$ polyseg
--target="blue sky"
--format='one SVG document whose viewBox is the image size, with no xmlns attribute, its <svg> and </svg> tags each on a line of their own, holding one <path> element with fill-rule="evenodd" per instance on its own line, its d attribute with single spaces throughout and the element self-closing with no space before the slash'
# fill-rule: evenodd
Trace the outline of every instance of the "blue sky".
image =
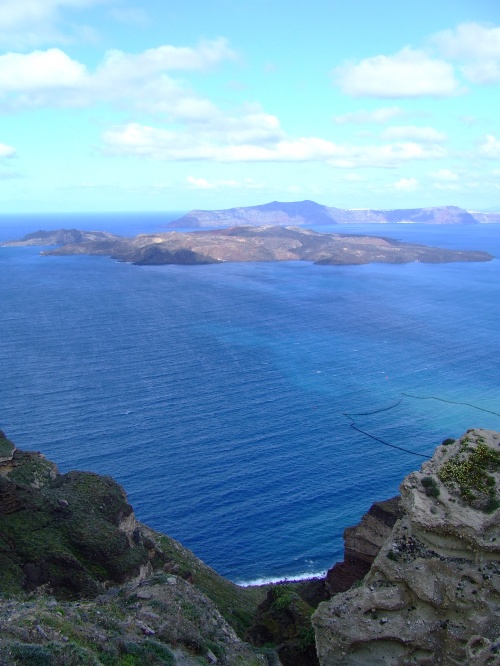
<svg viewBox="0 0 500 666">
<path fill-rule="evenodd" d="M 467 209 L 500 209 L 500 3 L 496 0 L 421 0 L 414 4 L 383 0 L 313 0 L 307 4 L 278 0 L 187 0 L 183 3 L 153 0 L 0 0 L 0 212 L 131 211 L 189 210 L 308 199 L 343 208 L 394 208 L 456 204 Z"/>
</svg>

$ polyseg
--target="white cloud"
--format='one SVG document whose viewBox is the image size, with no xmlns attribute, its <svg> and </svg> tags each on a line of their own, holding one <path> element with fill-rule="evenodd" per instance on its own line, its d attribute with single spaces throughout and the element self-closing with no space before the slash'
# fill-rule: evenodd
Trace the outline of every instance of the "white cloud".
<svg viewBox="0 0 500 666">
<path fill-rule="evenodd" d="M 16 153 L 16 149 L 14 147 L 1 143 L 0 144 L 0 159 L 3 158 L 9 158 L 13 157 Z"/>
<path fill-rule="evenodd" d="M 168 73 L 179 71 L 204 71 L 224 60 L 235 56 L 223 38 L 211 41 L 203 41 L 195 47 L 177 47 L 166 45 L 136 54 L 130 54 L 115 50 L 108 52 L 94 73 L 88 72 L 84 65 L 72 59 L 63 51 L 57 48 L 23 54 L 10 52 L 0 57 L 0 106 L 7 110 L 39 106 L 82 107 L 105 102 L 129 108 L 133 105 L 143 111 L 168 114 L 172 117 L 198 119 L 215 114 L 214 105 L 171 77 Z"/>
<path fill-rule="evenodd" d="M 0 56 L 0 95 L 14 92 L 31 93 L 37 93 L 42 89 L 52 89 L 74 87 L 83 84 L 87 76 L 86 68 L 81 64 L 71 59 L 61 50 L 55 48 L 45 51 L 35 51 L 28 54 L 10 53 Z"/>
<path fill-rule="evenodd" d="M 361 110 L 354 112 L 350 112 L 333 118 L 333 122 L 337 124 L 358 123 L 385 123 L 395 118 L 404 116 L 405 112 L 397 106 L 390 107 L 384 107 L 370 111 L 365 110 Z"/>
<path fill-rule="evenodd" d="M 480 155 L 490 159 L 500 159 L 500 139 L 498 139 L 493 135 L 487 135 L 484 141 L 479 147 L 479 151 Z"/>
<path fill-rule="evenodd" d="M 211 189 L 215 188 L 215 184 L 210 182 L 204 178 L 197 178 L 192 176 L 188 176 L 185 181 L 185 182 L 189 189 L 200 189 L 202 190 L 207 189 Z"/>
<path fill-rule="evenodd" d="M 264 185 L 255 181 L 251 178 L 247 178 L 240 181 L 236 180 L 218 180 L 210 181 L 204 178 L 197 178 L 189 175 L 185 180 L 185 184 L 188 189 L 204 190 L 213 189 L 229 189 L 252 190 L 257 190 L 264 189 Z"/>
<path fill-rule="evenodd" d="M 435 178 L 440 181 L 447 181 L 447 182 L 459 180 L 459 175 L 448 169 L 444 168 L 431 173 L 431 176 Z"/>
<path fill-rule="evenodd" d="M 447 138 L 445 134 L 438 131 L 431 127 L 405 126 L 395 126 L 385 130 L 382 134 L 382 138 L 388 140 L 404 141 L 405 140 L 427 143 L 438 143 L 446 141 Z"/>
<path fill-rule="evenodd" d="M 28 47 L 50 42 L 64 43 L 68 41 L 70 35 L 85 33 L 85 27 L 63 22 L 63 11 L 67 9 L 84 9 L 91 6 L 107 2 L 109 0 L 0 0 L 0 44 L 18 48 Z"/>
<path fill-rule="evenodd" d="M 409 98 L 426 96 L 437 97 L 446 97 L 459 93 L 459 87 L 452 66 L 445 61 L 432 58 L 423 51 L 406 48 L 392 56 L 379 55 L 362 60 L 356 64 L 350 64 L 337 68 L 334 73 L 336 81 L 345 94 L 356 96 L 366 96 L 380 98 Z"/>
<path fill-rule="evenodd" d="M 147 50 L 138 54 L 129 54 L 119 50 L 112 50 L 107 52 L 103 63 L 97 70 L 98 74 L 105 75 L 113 79 L 142 79 L 166 71 L 196 70 L 201 71 L 205 70 L 225 59 L 234 57 L 234 53 L 229 47 L 225 39 L 220 38 L 212 41 L 201 41 L 196 48 L 165 45 Z"/>
<path fill-rule="evenodd" d="M 419 182 L 416 178 L 402 178 L 393 184 L 394 189 L 401 191 L 410 192 L 416 191 L 420 187 Z"/>
<path fill-rule="evenodd" d="M 133 123 L 113 128 L 103 133 L 107 153 L 117 155 L 131 155 L 167 161 L 205 160 L 220 162 L 301 162 L 322 161 L 337 167 L 350 168 L 364 166 L 393 167 L 410 160 L 440 159 L 447 154 L 441 146 L 425 146 L 410 142 L 404 142 L 379 146 L 364 145 L 360 146 L 342 145 L 317 137 L 290 138 L 285 136 L 279 126 L 273 126 L 274 135 L 272 139 L 266 135 L 267 116 L 262 114 L 239 119 L 245 131 L 228 133 L 221 131 L 217 126 L 212 130 L 208 124 L 201 129 L 192 126 L 190 132 L 180 132 Z"/>
<path fill-rule="evenodd" d="M 490 58 L 500 58 L 500 27 L 489 27 L 473 22 L 460 24 L 456 29 L 442 31 L 433 36 L 432 40 L 438 47 L 445 57 L 453 59 L 477 59 L 486 60 Z"/>
<path fill-rule="evenodd" d="M 470 81 L 477 84 L 491 84 L 500 80 L 500 28 L 487 26 L 472 22 L 459 25 L 456 29 L 443 31 L 433 36 L 432 41 L 445 57 L 462 63 L 461 70 L 465 77 Z"/>
</svg>

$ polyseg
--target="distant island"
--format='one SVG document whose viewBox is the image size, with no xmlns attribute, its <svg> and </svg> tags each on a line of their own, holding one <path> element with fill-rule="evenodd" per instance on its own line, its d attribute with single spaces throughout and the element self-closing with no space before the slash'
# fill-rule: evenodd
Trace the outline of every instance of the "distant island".
<svg viewBox="0 0 500 666">
<path fill-rule="evenodd" d="M 4 246 L 58 246 L 53 249 L 43 251 L 42 255 L 99 255 L 112 257 L 116 260 L 141 265 L 183 264 L 190 265 L 229 262 L 308 261 L 323 265 L 356 265 L 374 263 L 390 263 L 397 264 L 414 262 L 437 263 L 491 261 L 493 257 L 488 252 L 453 250 L 405 243 L 389 238 L 364 235 L 319 232 L 294 226 L 238 226 L 222 229 L 180 233 L 174 231 L 156 234 L 144 234 L 128 238 L 100 231 L 59 230 L 55 231 L 40 231 L 28 235 L 20 240 L 3 243 Z"/>
<path fill-rule="evenodd" d="M 276 225 L 312 226 L 342 224 L 391 223 L 438 224 L 455 225 L 487 223 L 500 223 L 500 213 L 485 213 L 470 211 L 454 206 L 449 206 L 408 209 L 375 210 L 369 209 L 344 209 L 325 206 L 309 200 L 298 202 L 273 202 L 261 205 L 220 210 L 193 210 L 182 217 L 167 224 L 166 228 L 189 229 L 217 227 Z"/>
</svg>

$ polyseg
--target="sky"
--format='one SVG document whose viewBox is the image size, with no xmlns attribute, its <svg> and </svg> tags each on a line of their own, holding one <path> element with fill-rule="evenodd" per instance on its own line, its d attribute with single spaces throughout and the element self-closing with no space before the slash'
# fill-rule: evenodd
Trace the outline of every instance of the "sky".
<svg viewBox="0 0 500 666">
<path fill-rule="evenodd" d="M 63 0 L 0 0 L 0 213 L 130 211 L 187 211 L 309 199 L 340 208 L 405 208 L 456 204 L 468 210 L 500 210 L 500 2 L 496 0 L 422 0 L 410 3 L 392 0 L 312 0 L 306 3 L 283 0 Z"/>
</svg>

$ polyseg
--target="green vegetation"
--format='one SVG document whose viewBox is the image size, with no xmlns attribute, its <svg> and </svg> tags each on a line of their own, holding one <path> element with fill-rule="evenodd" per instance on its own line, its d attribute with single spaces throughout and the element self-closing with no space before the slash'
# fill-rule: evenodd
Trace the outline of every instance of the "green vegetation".
<svg viewBox="0 0 500 666">
<path fill-rule="evenodd" d="M 210 664 L 213 655 L 222 662 L 240 666 L 256 666 L 263 663 L 251 647 L 241 643 L 236 647 L 214 606 L 193 586 L 170 576 L 170 582 L 130 584 L 113 593 L 102 595 L 91 601 L 67 602 L 58 603 L 52 598 L 37 594 L 0 601 L 0 624 L 2 631 L 0 638 L 0 664 L 20 666 L 171 666 L 176 663 L 172 650 L 176 649 L 202 664 Z"/>
<path fill-rule="evenodd" d="M 495 478 L 488 473 L 500 471 L 500 453 L 487 446 L 482 438 L 477 438 L 475 447 L 471 446 L 472 441 L 468 435 L 461 440 L 460 451 L 443 464 L 438 474 L 439 479 L 450 488 L 457 488 L 464 500 L 470 505 L 477 504 L 477 508 L 490 512 L 497 508 L 496 487 Z"/>
<path fill-rule="evenodd" d="M 0 430 L 0 458 L 6 458 L 10 457 L 15 447 L 13 443 L 5 437 L 3 433 Z"/>
<path fill-rule="evenodd" d="M 453 444 L 456 440 L 452 438 L 448 438 L 444 440 L 443 439 L 442 445 L 448 446 L 449 445 Z"/>
<path fill-rule="evenodd" d="M 301 627 L 299 631 L 299 646 L 301 651 L 304 652 L 315 645 L 315 634 L 314 629 L 312 625 L 309 627 Z"/>
<path fill-rule="evenodd" d="M 196 557 L 193 553 L 166 535 L 150 532 L 161 549 L 163 557 L 163 569 L 192 582 L 196 586 L 212 600 L 228 623 L 232 626 L 240 637 L 244 637 L 252 621 L 258 606 L 264 599 L 267 591 L 265 587 L 242 588 L 222 577 Z"/>
<path fill-rule="evenodd" d="M 271 599 L 273 599 L 271 607 L 276 610 L 286 610 L 295 602 L 299 601 L 300 597 L 296 593 L 293 588 L 287 585 L 277 585 L 270 590 Z"/>
<path fill-rule="evenodd" d="M 424 489 L 426 495 L 431 497 L 436 498 L 440 495 L 440 490 L 435 479 L 431 476 L 427 476 L 422 478 L 421 483 Z"/>
<path fill-rule="evenodd" d="M 9 475 L 9 479 L 20 485 L 31 486 L 35 488 L 39 488 L 46 485 L 52 481 L 56 473 L 56 469 L 55 465 L 44 458 L 36 455 L 28 454 L 30 458 L 23 452 L 18 451 L 15 455 L 16 466 L 12 470 Z"/>
</svg>

